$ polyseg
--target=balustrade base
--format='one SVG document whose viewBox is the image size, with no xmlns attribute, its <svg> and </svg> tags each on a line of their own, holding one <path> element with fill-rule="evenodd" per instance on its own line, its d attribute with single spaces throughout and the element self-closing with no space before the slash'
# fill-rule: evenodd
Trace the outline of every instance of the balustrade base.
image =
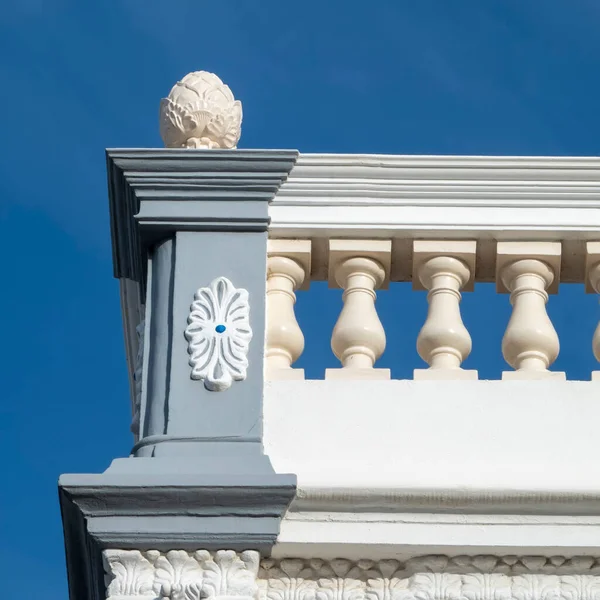
<svg viewBox="0 0 600 600">
<path fill-rule="evenodd" d="M 269 381 L 282 380 L 305 380 L 305 374 L 304 369 L 286 368 L 267 368 L 265 374 L 265 380 Z"/>
<path fill-rule="evenodd" d="M 478 370 L 467 370 L 458 368 L 456 369 L 437 369 L 429 368 L 427 369 L 415 369 L 413 372 L 413 376 L 414 380 L 478 380 Z"/>
<path fill-rule="evenodd" d="M 536 381 L 463 381 L 429 382 L 406 380 L 268 382 L 265 387 L 264 410 L 264 448 L 276 472 L 297 474 L 297 493 L 282 521 L 272 556 L 279 558 L 405 559 L 426 554 L 446 555 L 485 554 L 570 556 L 598 554 L 598 530 L 600 526 L 600 464 L 597 458 L 597 424 L 600 419 L 597 383 L 551 379 Z"/>
<path fill-rule="evenodd" d="M 325 379 L 330 380 L 387 380 L 391 379 L 391 373 L 390 369 L 360 368 L 341 368 L 337 369 L 326 369 L 325 375 Z"/>
<path fill-rule="evenodd" d="M 566 380 L 566 373 L 564 372 L 522 370 L 524 371 L 506 371 L 502 372 L 502 380 L 516 380 L 520 381 L 527 380 L 535 380 L 550 379 L 564 381 Z"/>
</svg>

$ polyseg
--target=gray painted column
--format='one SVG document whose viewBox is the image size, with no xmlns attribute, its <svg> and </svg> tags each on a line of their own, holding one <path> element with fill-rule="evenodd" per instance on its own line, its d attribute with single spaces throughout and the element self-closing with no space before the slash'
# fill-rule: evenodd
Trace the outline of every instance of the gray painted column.
<svg viewBox="0 0 600 600">
<path fill-rule="evenodd" d="M 100 549 L 110 547 L 146 549 L 207 548 L 257 549 L 267 553 L 277 537 L 279 522 L 295 492 L 295 475 L 276 475 L 262 449 L 262 418 L 268 204 L 293 166 L 297 156 L 296 151 L 168 150 L 111 150 L 107 151 L 115 276 L 138 284 L 139 304 L 146 306 L 138 440 L 129 458 L 115 460 L 105 473 L 98 475 L 64 475 L 59 482 L 72 598 L 101 597 L 97 565 Z M 209 391 L 201 380 L 193 379 L 185 330 L 196 290 L 207 287 L 218 277 L 226 277 L 236 288 L 247 290 L 253 336 L 249 344 L 247 376 L 223 391 Z M 138 317 L 124 307 L 126 327 L 135 328 Z"/>
<path fill-rule="evenodd" d="M 136 446 L 135 456 L 162 456 L 203 455 L 207 452 L 242 454 L 246 460 L 261 453 L 264 335 L 265 326 L 266 232 L 188 232 L 176 232 L 175 237 L 161 243 L 152 253 L 149 295 L 146 304 L 149 363 L 143 387 L 146 391 L 141 423 L 141 439 Z M 217 392 L 207 390 L 201 381 L 191 379 L 187 341 L 184 334 L 195 291 L 222 276 L 227 277 L 236 287 L 249 290 L 250 322 L 254 335 L 249 348 L 247 377 L 245 381 L 235 382 L 228 390 Z"/>
</svg>

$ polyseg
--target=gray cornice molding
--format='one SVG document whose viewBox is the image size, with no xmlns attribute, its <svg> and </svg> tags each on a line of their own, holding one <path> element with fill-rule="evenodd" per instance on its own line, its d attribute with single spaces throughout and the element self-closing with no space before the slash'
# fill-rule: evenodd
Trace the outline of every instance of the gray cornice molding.
<svg viewBox="0 0 600 600">
<path fill-rule="evenodd" d="M 295 477 L 272 474 L 260 477 L 204 476 L 172 477 L 168 484 L 157 477 L 138 477 L 132 475 L 115 479 L 104 475 L 69 475 L 61 477 L 60 486 L 61 504 L 68 507 L 65 512 L 74 511 L 67 520 L 82 518 L 86 521 L 89 541 L 99 548 L 114 546 L 129 548 L 156 548 L 164 550 L 175 547 L 189 549 L 198 547 L 219 548 L 225 544 L 234 549 L 252 549 L 268 551 L 277 537 L 280 517 L 285 511 L 295 491 Z"/>
<path fill-rule="evenodd" d="M 255 463 L 250 472 L 232 472 L 232 465 L 219 456 L 210 459 L 212 470 L 207 472 L 208 461 L 179 459 L 168 461 L 161 459 L 117 459 L 104 474 L 62 475 L 59 481 L 59 495 L 64 528 L 70 595 L 72 600 L 88 599 L 99 600 L 104 598 L 100 556 L 104 549 L 115 548 L 167 551 L 174 548 L 189 550 L 200 548 L 216 550 L 226 547 L 236 551 L 253 550 L 268 554 L 278 535 L 280 520 L 295 493 L 296 479 L 294 475 L 281 475 L 270 472 L 267 460 Z"/>
<path fill-rule="evenodd" d="M 293 167 L 298 156 L 296 150 L 201 150 L 179 149 L 108 149 L 106 153 L 113 247 L 114 272 L 116 278 L 126 278 L 141 282 L 145 271 L 145 255 L 147 247 L 175 231 L 266 231 L 269 223 L 268 203 L 273 198 Z"/>
</svg>

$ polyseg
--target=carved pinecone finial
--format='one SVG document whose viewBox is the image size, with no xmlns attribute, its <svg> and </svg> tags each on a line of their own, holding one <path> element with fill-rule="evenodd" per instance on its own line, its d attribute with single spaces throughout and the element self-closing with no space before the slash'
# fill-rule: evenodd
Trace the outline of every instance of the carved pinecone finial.
<svg viewBox="0 0 600 600">
<path fill-rule="evenodd" d="M 235 100 L 231 90 L 214 74 L 203 71 L 197 71 L 188 74 L 172 88 L 167 98 L 162 99 L 160 106 L 160 133 L 166 147 L 177 148 L 235 148 L 241 136 L 242 106 L 240 101 Z"/>
</svg>

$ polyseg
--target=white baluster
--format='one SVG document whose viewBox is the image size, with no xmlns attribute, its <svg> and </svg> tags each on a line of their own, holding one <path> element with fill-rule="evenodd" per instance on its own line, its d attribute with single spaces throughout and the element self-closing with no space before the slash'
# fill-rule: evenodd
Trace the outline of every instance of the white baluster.
<svg viewBox="0 0 600 600">
<path fill-rule="evenodd" d="M 413 288 L 430 290 L 427 297 L 429 305 L 427 318 L 419 334 L 417 341 L 417 349 L 420 356 L 430 365 L 430 369 L 415 369 L 414 379 L 477 379 L 477 371 L 465 370 L 460 367 L 471 351 L 471 338 L 462 321 L 459 304 L 461 299 L 460 290 L 470 283 L 471 290 L 475 266 L 476 248 L 476 241 L 415 241 L 413 247 Z"/>
<path fill-rule="evenodd" d="M 560 243 L 540 242 L 500 242 L 498 246 L 497 271 L 499 275 L 497 282 L 500 291 L 508 291 L 513 309 L 502 343 L 502 350 L 504 358 L 516 371 L 503 373 L 503 379 L 534 379 L 546 377 L 565 379 L 565 373 L 551 372 L 547 369 L 558 357 L 560 346 L 558 336 L 546 311 L 549 288 L 557 292 L 560 269 Z"/>
<path fill-rule="evenodd" d="M 586 292 L 600 294 L 600 242 L 586 242 Z M 594 332 L 592 340 L 592 348 L 596 360 L 600 362 L 600 321 Z M 600 371 L 593 371 L 591 375 L 592 381 L 600 381 Z"/>
<path fill-rule="evenodd" d="M 373 369 L 374 364 L 384 351 L 386 342 L 385 332 L 375 309 L 376 290 L 389 280 L 389 270 L 391 251 L 391 241 L 359 240 L 330 240 L 329 269 L 330 285 L 336 285 L 344 289 L 343 298 L 344 305 L 333 331 L 331 343 L 333 352 L 342 364 L 342 369 L 326 369 L 326 378 L 343 378 L 390 379 L 390 369 Z"/>
<path fill-rule="evenodd" d="M 290 366 L 299 358 L 304 348 L 304 337 L 296 319 L 294 308 L 296 298 L 295 291 L 301 287 L 308 287 L 310 276 L 310 248 L 311 244 L 309 240 L 269 240 L 268 245 L 267 270 L 267 322 L 266 345 L 266 379 L 304 379 L 304 369 L 295 369 Z"/>
</svg>

